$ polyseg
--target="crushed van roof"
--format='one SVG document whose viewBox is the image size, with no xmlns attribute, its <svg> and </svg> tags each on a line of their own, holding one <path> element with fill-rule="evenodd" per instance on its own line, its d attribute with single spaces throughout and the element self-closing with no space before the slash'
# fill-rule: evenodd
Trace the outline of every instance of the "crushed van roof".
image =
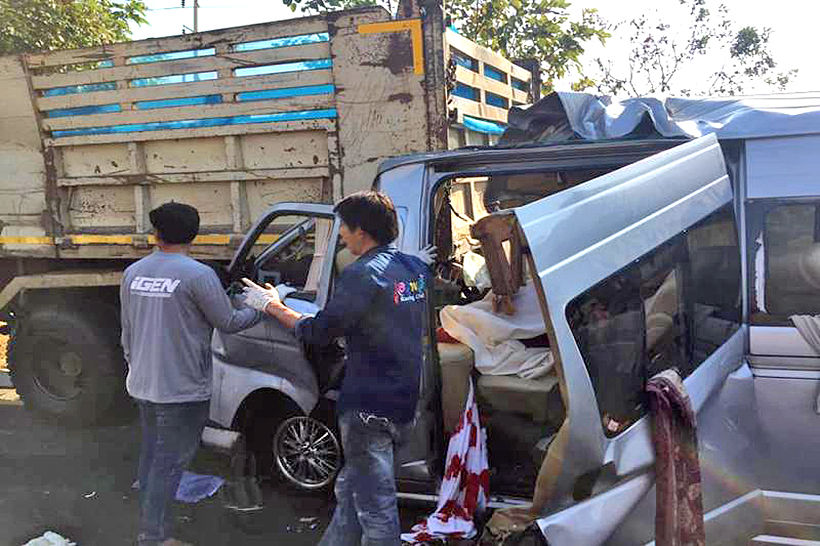
<svg viewBox="0 0 820 546">
<path fill-rule="evenodd" d="M 737 97 L 676 98 L 672 97 L 645 97 L 620 100 L 574 92 L 555 92 L 527 107 L 513 107 L 509 113 L 508 127 L 500 141 L 499 146 L 510 146 L 538 143 L 546 144 L 570 140 L 589 140 L 642 138 L 697 137 L 713 133 L 721 140 L 791 136 L 820 133 L 820 92 Z"/>
</svg>

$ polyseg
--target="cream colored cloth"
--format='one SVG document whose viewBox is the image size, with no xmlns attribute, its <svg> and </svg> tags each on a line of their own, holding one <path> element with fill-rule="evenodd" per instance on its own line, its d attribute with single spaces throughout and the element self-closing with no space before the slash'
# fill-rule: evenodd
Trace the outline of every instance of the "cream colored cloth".
<svg viewBox="0 0 820 546">
<path fill-rule="evenodd" d="M 493 293 L 491 290 L 483 300 L 466 305 L 452 305 L 444 307 L 440 313 L 442 326 L 452 337 L 468 346 L 474 351 L 476 368 L 480 373 L 490 375 L 517 375 L 525 379 L 534 379 L 544 376 L 552 370 L 554 362 L 553 354 L 549 348 L 528 348 L 519 340 L 532 338 L 547 333 L 533 282 L 528 282 L 513 298 L 513 304 L 516 310 L 513 316 L 494 314 L 492 308 Z"/>
</svg>

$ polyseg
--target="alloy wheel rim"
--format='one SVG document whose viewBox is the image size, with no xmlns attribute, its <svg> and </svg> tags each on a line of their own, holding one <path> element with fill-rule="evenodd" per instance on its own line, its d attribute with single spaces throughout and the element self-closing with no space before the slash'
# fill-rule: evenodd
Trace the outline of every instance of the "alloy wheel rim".
<svg viewBox="0 0 820 546">
<path fill-rule="evenodd" d="M 333 481 L 339 469 L 341 458 L 339 442 L 332 430 L 320 421 L 306 416 L 296 416 L 287 419 L 280 424 L 274 439 L 274 449 L 277 466 L 288 480 L 305 489 L 318 489 L 324 487 Z"/>
</svg>

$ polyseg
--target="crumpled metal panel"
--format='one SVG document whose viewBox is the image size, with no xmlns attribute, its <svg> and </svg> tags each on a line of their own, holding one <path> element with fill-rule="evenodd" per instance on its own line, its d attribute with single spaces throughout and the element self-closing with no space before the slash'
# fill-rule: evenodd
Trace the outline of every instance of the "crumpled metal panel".
<svg viewBox="0 0 820 546">
<path fill-rule="evenodd" d="M 548 509 L 553 510 L 560 505 L 578 477 L 605 464 L 606 442 L 591 381 L 564 312 L 569 302 L 589 288 L 731 201 L 732 194 L 720 149 L 715 138 L 711 136 L 684 144 L 555 195 L 516 209 L 516 216 L 529 245 L 538 277 L 541 281 L 560 353 L 567 396 L 567 421 L 569 442 L 560 476 L 556 477 L 556 495 Z M 636 444 L 619 458 L 622 466 L 633 467 L 651 463 L 650 447 L 639 434 L 625 441 Z"/>
<path fill-rule="evenodd" d="M 732 139 L 811 134 L 820 132 L 820 94 L 776 95 L 751 97 L 703 98 L 644 97 L 621 100 L 574 92 L 555 92 L 526 108 L 514 107 L 509 112 L 509 126 L 500 140 L 500 145 L 511 145 L 532 142 L 544 143 L 577 139 L 591 140 L 658 137 L 698 137 L 714 133 L 719 139 Z"/>
<path fill-rule="evenodd" d="M 537 521 L 538 526 L 550 545 L 560 546 L 581 545 L 592 546 L 603 544 L 629 513 L 652 488 L 654 481 L 654 473 L 648 473 L 627 481 L 613 489 L 551 516 Z"/>
</svg>

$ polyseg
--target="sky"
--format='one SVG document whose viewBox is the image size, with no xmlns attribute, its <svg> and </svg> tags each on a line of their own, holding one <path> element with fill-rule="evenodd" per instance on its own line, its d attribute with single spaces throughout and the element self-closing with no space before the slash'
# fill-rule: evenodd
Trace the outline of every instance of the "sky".
<svg viewBox="0 0 820 546">
<path fill-rule="evenodd" d="M 820 64 L 816 59 L 815 46 L 811 46 L 820 16 L 820 2 L 808 2 L 804 0 L 780 0 L 776 2 L 756 0 L 723 0 L 733 20 L 740 26 L 752 25 L 772 28 L 771 51 L 780 69 L 797 68 L 799 73 L 791 82 L 787 90 L 793 92 L 820 91 Z M 203 31 L 298 17 L 279 0 L 200 0 L 199 19 L 199 30 Z M 180 6 L 182 0 L 146 0 L 148 24 L 133 28 L 133 39 L 168 36 L 182 33 L 184 26 L 193 27 L 193 0 L 185 0 L 185 9 Z M 578 13 L 582 8 L 596 8 L 604 19 L 612 23 L 633 18 L 643 13 L 655 12 L 660 20 L 674 24 L 674 8 L 678 0 L 575 0 L 570 9 Z M 630 45 L 616 35 L 607 42 L 606 54 L 617 61 L 628 54 Z M 709 58 L 689 66 L 683 78 L 704 78 L 710 71 Z M 592 64 L 592 60 L 604 52 L 600 45 L 592 43 L 583 61 L 586 66 Z"/>
</svg>

